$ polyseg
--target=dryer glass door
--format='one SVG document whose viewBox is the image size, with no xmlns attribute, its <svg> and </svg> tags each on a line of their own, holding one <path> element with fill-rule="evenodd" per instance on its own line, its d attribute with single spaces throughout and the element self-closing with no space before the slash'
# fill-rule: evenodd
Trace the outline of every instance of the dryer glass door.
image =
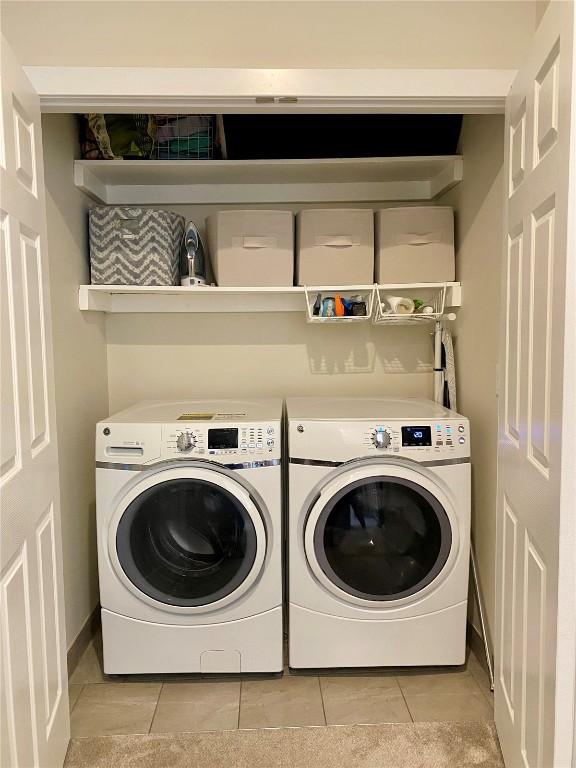
<svg viewBox="0 0 576 768">
<path fill-rule="evenodd" d="M 330 582 L 353 597 L 374 601 L 389 601 L 414 595 L 433 581 L 443 568 L 449 556 L 452 540 L 450 521 L 440 501 L 425 488 L 412 480 L 391 476 L 378 475 L 350 482 L 320 502 L 321 508 L 312 517 L 316 519 L 313 537 L 314 555 L 318 564 Z"/>
<path fill-rule="evenodd" d="M 248 507 L 253 505 L 219 484 L 197 477 L 181 477 L 155 483 L 133 499 L 121 516 L 116 531 L 116 551 L 120 565 L 130 582 L 146 595 L 164 604 L 175 606 L 203 606 L 222 600 L 239 589 L 253 571 L 259 543 L 255 523 L 260 530 L 262 526 L 254 507 L 251 514 Z"/>
</svg>

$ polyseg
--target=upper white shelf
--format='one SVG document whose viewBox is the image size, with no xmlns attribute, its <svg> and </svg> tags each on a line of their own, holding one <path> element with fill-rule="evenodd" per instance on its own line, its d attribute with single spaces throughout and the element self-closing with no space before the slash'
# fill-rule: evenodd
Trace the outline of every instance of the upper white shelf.
<svg viewBox="0 0 576 768">
<path fill-rule="evenodd" d="M 172 286 L 82 285 L 79 289 L 79 309 L 84 310 L 100 311 L 108 313 L 183 313 L 193 313 L 306 312 L 306 292 L 339 290 L 333 287 L 257 287 L 217 287 L 208 286 L 195 288 Z M 446 308 L 461 306 L 461 283 L 446 283 Z M 439 287 L 445 283 L 434 284 L 404 285 L 394 284 L 378 286 L 380 290 L 389 292 Z M 373 290 L 373 285 L 349 287 L 358 292 Z M 341 289 L 344 293 L 348 289 L 343 285 Z"/>
<path fill-rule="evenodd" d="M 436 199 L 463 179 L 463 163 L 461 155 L 446 156 L 283 160 L 76 160 L 74 164 L 74 181 L 76 186 L 101 203 L 135 205 L 144 204 L 306 203 L 400 201 L 423 201 Z"/>
</svg>

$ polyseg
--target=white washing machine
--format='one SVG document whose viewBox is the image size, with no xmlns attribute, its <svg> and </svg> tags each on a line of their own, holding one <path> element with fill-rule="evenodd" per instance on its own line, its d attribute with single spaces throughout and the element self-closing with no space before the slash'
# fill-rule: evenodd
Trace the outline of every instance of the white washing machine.
<svg viewBox="0 0 576 768">
<path fill-rule="evenodd" d="M 117 414 L 97 424 L 96 465 L 98 554 L 105 672 L 111 674 L 151 673 L 280 672 L 283 667 L 282 609 L 281 400 L 221 401 L 144 402 Z"/>
<path fill-rule="evenodd" d="M 296 398 L 287 400 L 289 460 L 289 661 L 292 668 L 436 665 L 456 665 L 464 663 L 468 583 L 471 503 L 469 422 L 465 418 L 430 401 L 413 399 L 318 399 Z"/>
</svg>

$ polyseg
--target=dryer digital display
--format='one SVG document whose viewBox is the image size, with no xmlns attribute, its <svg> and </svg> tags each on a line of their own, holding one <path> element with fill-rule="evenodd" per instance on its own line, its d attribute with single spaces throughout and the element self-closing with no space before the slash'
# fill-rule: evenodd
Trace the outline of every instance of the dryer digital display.
<svg viewBox="0 0 576 768">
<path fill-rule="evenodd" d="M 409 447 L 424 447 L 432 445 L 431 436 L 431 430 L 430 426 L 406 426 L 402 428 L 402 445 Z"/>
<path fill-rule="evenodd" d="M 238 448 L 238 429 L 232 428 L 220 428 L 216 429 L 208 429 L 208 449 L 234 449 Z"/>
</svg>

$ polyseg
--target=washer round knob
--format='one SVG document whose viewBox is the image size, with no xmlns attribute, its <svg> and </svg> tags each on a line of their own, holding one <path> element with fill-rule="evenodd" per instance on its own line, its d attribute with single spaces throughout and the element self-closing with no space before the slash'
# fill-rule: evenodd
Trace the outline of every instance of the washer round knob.
<svg viewBox="0 0 576 768">
<path fill-rule="evenodd" d="M 191 435 L 187 432 L 183 432 L 178 435 L 176 442 L 177 449 L 181 452 L 185 452 L 190 450 L 194 447 L 194 443 Z"/>
<path fill-rule="evenodd" d="M 377 449 L 384 449 L 388 448 L 391 444 L 391 436 L 389 432 L 385 430 L 375 430 L 372 437 L 372 441 L 374 445 Z"/>
</svg>

